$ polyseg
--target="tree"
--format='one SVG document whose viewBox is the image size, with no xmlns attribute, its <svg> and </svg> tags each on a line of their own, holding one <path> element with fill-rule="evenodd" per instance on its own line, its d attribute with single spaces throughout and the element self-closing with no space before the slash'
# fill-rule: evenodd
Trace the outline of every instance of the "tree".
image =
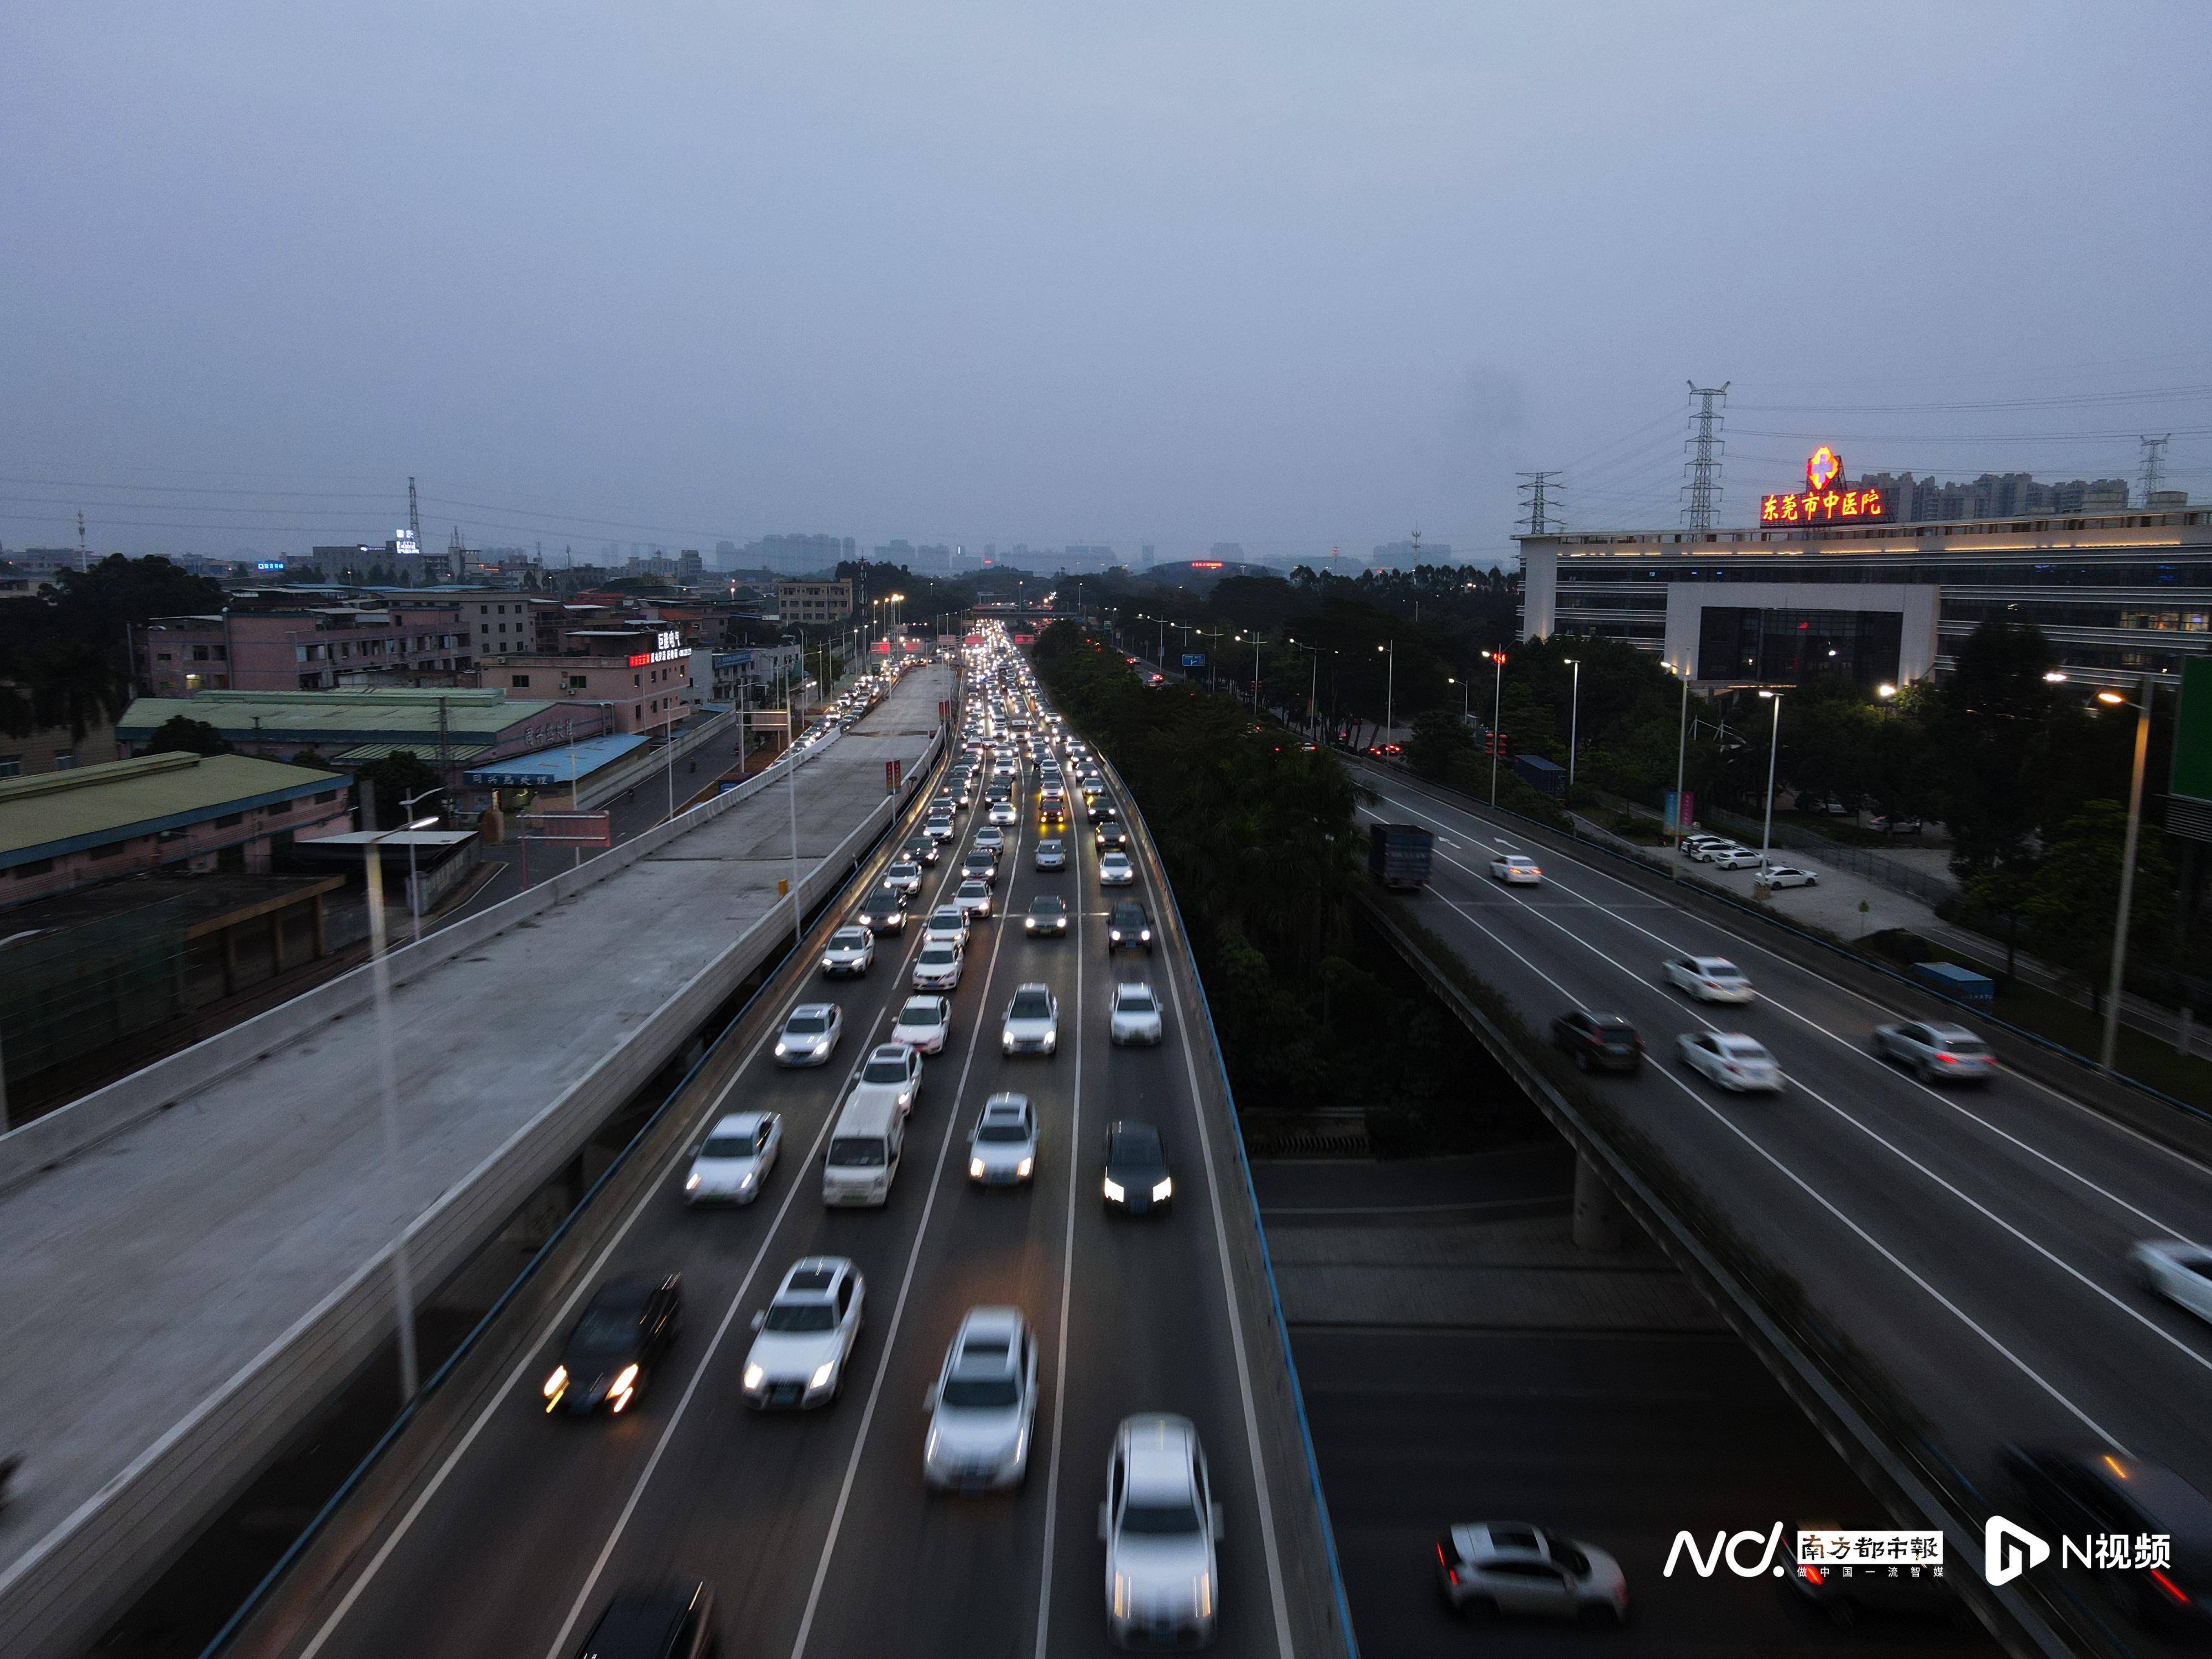
<svg viewBox="0 0 2212 1659">
<path fill-rule="evenodd" d="M 178 752 L 209 757 L 235 753 L 234 748 L 212 725 L 180 714 L 164 721 L 152 734 L 145 752 L 151 754 Z"/>
<path fill-rule="evenodd" d="M 402 803 L 410 797 L 429 796 L 417 801 L 411 813 L 418 817 L 435 813 L 442 817 L 446 805 L 442 794 L 433 794 L 441 786 L 440 775 L 411 750 L 397 750 L 380 758 L 363 764 L 355 771 L 356 806 L 364 798 L 358 787 L 365 783 L 373 788 L 378 828 L 392 829 L 401 822 Z"/>
<path fill-rule="evenodd" d="M 158 616 L 213 612 L 226 602 L 220 583 L 189 574 L 160 556 L 133 560 L 114 554 L 81 572 L 64 572 L 51 594 L 0 605 L 0 734 L 21 737 L 40 727 L 67 726 L 80 742 L 94 725 L 112 722 L 129 702 L 132 670 L 126 646 L 126 631 Z"/>
<path fill-rule="evenodd" d="M 1460 714 L 1440 708 L 1425 711 L 1414 718 L 1406 753 L 1408 763 L 1418 775 L 1435 781 L 1448 777 L 1458 758 L 1475 752 L 1472 735 Z"/>
<path fill-rule="evenodd" d="M 1959 650 L 1954 672 L 1942 685 L 1932 714 L 1932 729 L 1945 758 L 1942 809 L 1954 841 L 1953 867 L 1967 880 L 2002 866 L 2032 861 L 2034 832 L 2047 818 L 2058 778 L 2050 763 L 2066 730 L 2080 721 L 2068 717 L 2056 684 L 2044 678 L 2055 667 L 2055 656 L 2039 629 L 1991 620 L 1980 624 Z"/>
<path fill-rule="evenodd" d="M 2117 801 L 2093 802 L 2058 826 L 2045 854 L 2027 882 L 2019 910 L 2027 927 L 2029 945 L 2036 954 L 2083 981 L 2096 1007 L 2109 980 L 2112 946 L 2117 915 L 2127 812 Z M 2129 927 L 2130 960 L 2158 961 L 2167 940 L 2172 914 L 2172 872 L 2154 837 L 2143 839 L 2139 845 Z"/>
</svg>

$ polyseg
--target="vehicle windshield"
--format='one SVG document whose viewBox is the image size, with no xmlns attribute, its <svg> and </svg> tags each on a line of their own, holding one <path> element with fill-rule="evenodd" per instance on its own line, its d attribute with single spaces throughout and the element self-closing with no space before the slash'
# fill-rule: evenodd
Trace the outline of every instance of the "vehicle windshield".
<svg viewBox="0 0 2212 1659">
<path fill-rule="evenodd" d="M 826 1016 L 817 1014 L 795 1014 L 787 1020 L 786 1031 L 789 1035 L 805 1036 L 819 1035 L 827 1031 L 830 1022 Z"/>
<path fill-rule="evenodd" d="M 1031 907 L 1032 913 L 1042 915 L 1056 915 L 1064 914 L 1066 908 L 1065 901 L 1056 896 L 1040 896 L 1033 900 Z"/>
<path fill-rule="evenodd" d="M 636 1334 L 636 1316 L 630 1310 L 593 1308 L 585 1312 L 569 1341 L 571 1349 L 595 1352 L 621 1352 L 634 1343 Z"/>
<path fill-rule="evenodd" d="M 880 1136 L 845 1136 L 832 1138 L 827 1158 L 828 1164 L 836 1167 L 855 1168 L 884 1167 L 887 1162 L 885 1143 Z"/>
<path fill-rule="evenodd" d="M 921 953 L 919 962 L 933 965 L 941 965 L 958 959 L 957 949 L 948 942 L 939 942 L 927 945 Z"/>
<path fill-rule="evenodd" d="M 902 1060 L 883 1057 L 871 1060 L 864 1068 L 861 1079 L 864 1083 L 883 1085 L 903 1084 L 908 1078 L 908 1069 Z"/>
<path fill-rule="evenodd" d="M 721 1159 L 750 1158 L 756 1150 L 753 1138 L 749 1135 L 716 1135 L 709 1138 L 703 1145 L 701 1153 L 703 1158 Z"/>
<path fill-rule="evenodd" d="M 898 1025 L 924 1027 L 935 1026 L 940 1018 L 935 1008 L 908 1008 L 902 1010 L 896 1022 Z"/>
<path fill-rule="evenodd" d="M 1109 1162 L 1122 1165 L 1159 1165 L 1163 1161 L 1157 1133 L 1148 1129 L 1125 1129 L 1115 1134 L 1109 1151 Z"/>
<path fill-rule="evenodd" d="M 980 1142 L 1006 1144 L 1025 1142 L 1029 1138 L 1028 1129 L 1018 1121 L 985 1121 L 980 1126 L 977 1138 Z"/>
<path fill-rule="evenodd" d="M 829 1331 L 836 1327 L 835 1310 L 827 1303 L 773 1303 L 767 1311 L 763 1329 L 769 1332 L 808 1333 Z"/>
<path fill-rule="evenodd" d="M 1120 1006 L 1125 1012 L 1148 1012 L 1155 1011 L 1154 1000 L 1148 992 L 1123 992 L 1119 998 Z"/>
<path fill-rule="evenodd" d="M 972 897 L 982 896 L 988 890 L 985 884 L 979 880 L 969 880 L 963 883 L 959 890 L 961 896 Z"/>
<path fill-rule="evenodd" d="M 1046 994 L 1024 992 L 1016 994 L 1010 1011 L 1011 1017 L 1018 1019 L 1039 1019 L 1050 1017 L 1050 1002 Z"/>
<path fill-rule="evenodd" d="M 1978 1040 L 1963 1038 L 1945 1040 L 1942 1045 L 1945 1051 L 1957 1055 L 1972 1057 L 1983 1055 L 1989 1052 L 1985 1045 Z"/>
<path fill-rule="evenodd" d="M 1731 963 L 1717 959 L 1708 959 L 1698 964 L 1699 970 L 1707 977 L 1717 980 L 1738 980 L 1744 976 Z"/>
<path fill-rule="evenodd" d="M 865 943 L 865 935 L 858 929 L 841 930 L 832 936 L 830 942 L 831 947 L 857 948 Z"/>
<path fill-rule="evenodd" d="M 1128 1503 L 1123 1513 L 1122 1529 L 1125 1534 L 1142 1535 L 1181 1535 L 1194 1534 L 1200 1529 L 1195 1505 L 1187 1499 L 1170 1502 Z"/>
<path fill-rule="evenodd" d="M 1019 1388 L 1018 1381 L 1011 1376 L 999 1378 L 954 1378 L 945 1382 L 940 1397 L 943 1406 L 956 1409 L 1006 1409 L 1019 1404 Z"/>
</svg>

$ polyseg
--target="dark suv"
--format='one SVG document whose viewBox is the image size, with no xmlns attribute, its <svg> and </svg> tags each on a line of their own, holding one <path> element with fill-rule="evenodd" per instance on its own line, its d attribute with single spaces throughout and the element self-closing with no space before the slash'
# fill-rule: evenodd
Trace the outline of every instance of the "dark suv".
<svg viewBox="0 0 2212 1659">
<path fill-rule="evenodd" d="M 578 1659 L 700 1659 L 719 1650 L 712 1626 L 713 1594 L 710 1586 L 700 1582 L 690 1588 L 628 1588 L 616 1594 L 578 1651 Z"/>
<path fill-rule="evenodd" d="M 1642 1064 L 1644 1046 L 1632 1025 L 1623 1017 L 1572 1011 L 1554 1019 L 1552 1028 L 1553 1045 L 1571 1055 L 1582 1070 L 1601 1069 L 1635 1073 Z"/>
<path fill-rule="evenodd" d="M 580 1416 L 604 1408 L 618 1414 L 651 1380 L 654 1369 L 678 1337 L 683 1319 L 680 1275 L 630 1276 L 611 1281 L 596 1291 L 564 1344 L 560 1360 L 543 1385 L 547 1413 L 559 1408 Z"/>
<path fill-rule="evenodd" d="M 1142 904 L 1135 901 L 1123 901 L 1114 905 L 1109 913 L 1107 935 L 1109 953 L 1123 947 L 1142 949 L 1148 954 L 1152 951 L 1153 930 Z"/>
</svg>

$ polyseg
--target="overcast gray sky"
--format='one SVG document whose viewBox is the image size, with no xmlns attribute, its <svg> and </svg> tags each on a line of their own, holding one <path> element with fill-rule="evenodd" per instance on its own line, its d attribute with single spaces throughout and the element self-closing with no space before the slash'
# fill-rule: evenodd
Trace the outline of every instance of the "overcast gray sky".
<svg viewBox="0 0 2212 1659">
<path fill-rule="evenodd" d="M 2199 3 L 1625 4 L 934 3 L 122 4 L 12 7 L 0 50 L 0 544 L 62 543 L 82 505 L 96 548 L 224 552 L 380 538 L 403 518 L 406 476 L 422 478 L 427 540 L 684 545 L 787 529 L 935 541 L 1156 543 L 1164 558 L 1224 539 L 1263 552 L 1364 549 L 1413 529 L 1482 559 L 1509 553 L 1516 469 L 1566 467 L 1568 516 L 1580 525 L 1673 523 L 1686 380 L 1733 382 L 1728 520 L 1832 433 L 1850 467 L 2134 475 L 2136 432 L 2173 430 L 2176 483 L 2212 494 L 2212 352 L 2204 296 L 2212 238 L 2203 66 L 2212 59 L 2212 7 Z M 1917 406 L 2090 394 L 2108 401 L 1964 410 Z"/>
</svg>

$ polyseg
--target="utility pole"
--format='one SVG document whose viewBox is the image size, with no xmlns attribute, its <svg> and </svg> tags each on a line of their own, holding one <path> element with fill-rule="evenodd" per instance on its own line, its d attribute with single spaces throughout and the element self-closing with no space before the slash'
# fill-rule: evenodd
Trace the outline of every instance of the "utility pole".
<svg viewBox="0 0 2212 1659">
<path fill-rule="evenodd" d="M 2155 438 L 2146 435 L 2139 438 L 2142 451 L 2141 469 L 2141 507 L 2147 510 L 2150 506 L 2153 495 L 2156 492 L 2162 467 L 2164 450 L 2172 436 L 2170 433 Z"/>
<path fill-rule="evenodd" d="M 1725 444 L 1718 436 L 1724 417 L 1718 405 L 1728 392 L 1729 382 L 1717 387 L 1699 387 L 1689 382 L 1690 396 L 1699 403 L 1691 417 L 1692 436 L 1685 443 L 1692 456 L 1685 466 L 1688 480 L 1680 491 L 1687 499 L 1682 519 L 1687 528 L 1700 532 L 1712 530 L 1722 495 L 1721 469 Z"/>
<path fill-rule="evenodd" d="M 1555 493 L 1560 487 L 1557 481 L 1563 476 L 1558 470 L 1520 472 L 1517 476 L 1529 481 L 1516 486 L 1517 492 L 1523 497 L 1526 509 L 1523 522 L 1527 533 L 1532 536 L 1550 534 L 1554 527 L 1548 507 L 1547 489 Z"/>
<path fill-rule="evenodd" d="M 411 474 L 409 479 L 409 524 L 410 538 L 418 553 L 422 546 L 416 479 Z"/>
<path fill-rule="evenodd" d="M 79 571 L 88 570 L 88 557 L 85 518 L 83 512 L 80 509 L 76 514 L 76 525 L 79 559 Z"/>
<path fill-rule="evenodd" d="M 2154 680 L 2150 673 L 2142 676 L 2133 754 L 2129 811 L 2124 835 L 2119 890 L 2100 1054 L 2100 1069 L 2109 1075 L 2114 1071 L 2124 981 L 2125 953 L 2141 823 Z"/>
</svg>

